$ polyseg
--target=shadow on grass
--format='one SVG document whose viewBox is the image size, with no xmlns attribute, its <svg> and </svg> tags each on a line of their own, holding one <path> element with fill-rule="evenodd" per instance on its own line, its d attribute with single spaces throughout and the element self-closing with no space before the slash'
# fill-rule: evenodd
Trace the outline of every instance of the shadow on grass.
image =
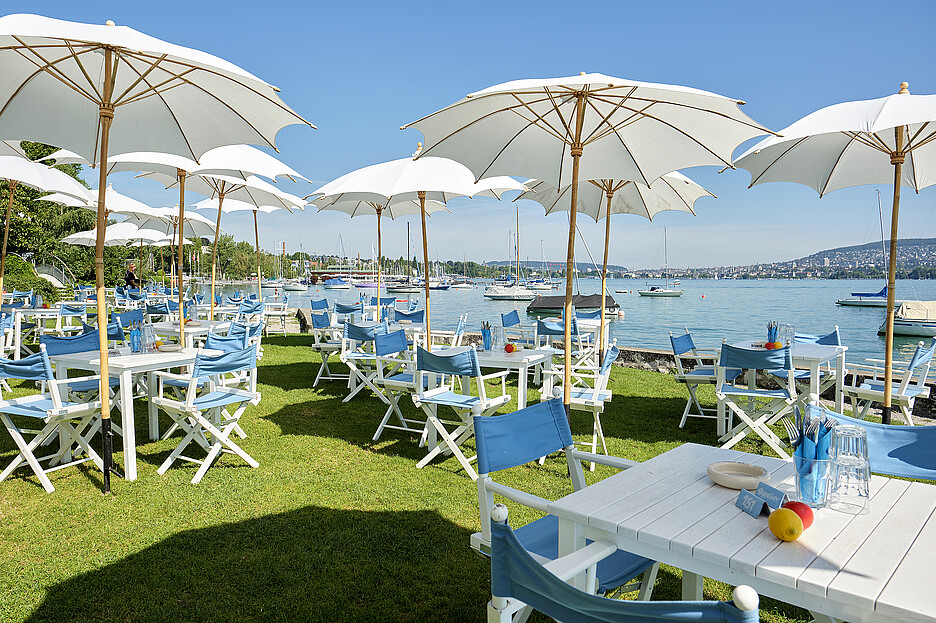
<svg viewBox="0 0 936 623">
<path fill-rule="evenodd" d="M 435 511 L 383 512 L 351 511 L 311 506 L 245 521 L 177 533 L 126 558 L 55 585 L 27 621 L 34 623 L 58 621 L 301 621 L 482 620 L 489 593 L 489 565 L 468 548 L 469 531 L 442 518 Z"/>
</svg>

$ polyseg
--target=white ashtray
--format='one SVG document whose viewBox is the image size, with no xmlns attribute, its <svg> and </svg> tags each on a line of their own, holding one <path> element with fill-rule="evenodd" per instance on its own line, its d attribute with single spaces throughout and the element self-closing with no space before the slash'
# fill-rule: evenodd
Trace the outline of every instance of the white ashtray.
<svg viewBox="0 0 936 623">
<path fill-rule="evenodd" d="M 717 484 L 726 488 L 756 490 L 760 482 L 769 482 L 769 476 L 764 468 L 741 462 L 733 462 L 727 461 L 713 463 L 707 466 L 707 473 L 711 480 Z"/>
<path fill-rule="evenodd" d="M 159 352 L 177 352 L 182 350 L 182 344 L 164 344 L 158 347 Z"/>
</svg>

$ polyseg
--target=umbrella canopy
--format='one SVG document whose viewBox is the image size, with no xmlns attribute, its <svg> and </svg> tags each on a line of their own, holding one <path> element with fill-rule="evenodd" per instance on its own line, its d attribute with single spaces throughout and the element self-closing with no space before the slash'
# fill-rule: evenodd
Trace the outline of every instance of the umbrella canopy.
<svg viewBox="0 0 936 623">
<path fill-rule="evenodd" d="M 597 74 L 584 74 L 566 78 L 518 80 L 490 87 L 408 125 L 422 131 L 427 143 L 422 155 L 456 158 L 470 168 L 476 177 L 497 174 L 522 175 L 542 179 L 559 188 L 571 184 L 571 206 L 577 206 L 579 179 L 618 179 L 641 182 L 647 185 L 658 177 L 675 169 L 705 165 L 731 165 L 732 151 L 742 142 L 768 131 L 739 110 L 742 101 L 687 87 L 641 82 Z M 571 310 L 576 208 L 571 210 L 566 269 L 564 399 L 568 414 L 571 395 Z"/>
<path fill-rule="evenodd" d="M 109 225 L 105 233 L 105 246 L 124 246 L 130 243 L 142 240 L 150 243 L 159 241 L 165 238 L 164 234 L 156 230 L 140 228 L 130 222 L 124 221 Z M 93 229 L 72 234 L 62 239 L 61 242 L 73 245 L 92 246 L 96 245 L 97 233 L 96 229 Z"/>
<path fill-rule="evenodd" d="M 610 214 L 634 214 L 652 220 L 657 213 L 668 210 L 684 211 L 695 215 L 693 205 L 700 198 L 714 195 L 687 177 L 677 172 L 672 172 L 662 176 L 651 183 L 649 187 L 639 183 L 617 180 L 590 180 L 579 183 L 576 211 L 592 217 L 596 222 L 602 218 L 606 219 L 604 255 L 602 275 L 601 325 L 599 335 L 599 344 L 604 345 L 606 280 L 610 232 Z M 515 200 L 527 199 L 539 202 L 545 207 L 547 214 L 564 211 L 568 212 L 571 208 L 571 185 L 558 189 L 540 180 L 530 180 L 525 183 L 531 190 L 519 195 Z"/>
<path fill-rule="evenodd" d="M 898 94 L 878 99 L 841 103 L 813 112 L 780 132 L 778 136 L 761 141 L 739 157 L 734 163 L 752 173 L 752 185 L 773 181 L 797 182 L 815 189 L 821 196 L 830 191 L 855 185 L 892 183 L 894 187 L 888 273 L 883 418 L 886 424 L 890 422 L 897 230 L 901 186 L 907 186 L 917 191 L 936 183 L 936 95 L 910 95 L 908 83 L 902 83 Z"/>
<path fill-rule="evenodd" d="M 406 200 L 420 202 L 420 207 L 424 260 L 427 348 L 431 349 L 431 326 L 429 272 L 425 201 L 434 200 L 444 203 L 455 197 L 485 194 L 498 197 L 508 190 L 524 190 L 524 185 L 511 178 L 502 176 L 475 182 L 474 176 L 465 166 L 451 159 L 431 157 L 417 159 L 421 148 L 420 144 L 414 157 L 395 160 L 362 168 L 333 180 L 312 193 L 314 203 L 322 209 L 333 203 L 344 202 L 369 202 L 376 206 L 384 207 Z M 382 208 L 377 211 L 379 232 Z M 380 271 L 378 277 L 378 298 L 379 292 Z"/>
<path fill-rule="evenodd" d="M 3 292 L 3 281 L 5 273 L 5 263 L 12 210 L 16 186 L 22 184 L 43 191 L 55 191 L 70 196 L 87 198 L 91 195 L 88 190 L 74 178 L 61 171 L 29 160 L 19 154 L 18 144 L 0 142 L 0 154 L 10 154 L 0 156 L 0 177 L 7 180 L 9 197 L 4 224 L 3 242 L 0 251 L 0 292 Z"/>
<path fill-rule="evenodd" d="M 103 251 L 106 216 L 107 157 L 111 154 L 142 150 L 170 153 L 195 159 L 216 146 L 238 143 L 272 144 L 278 130 L 287 125 L 306 122 L 280 100 L 275 88 L 233 64 L 203 52 L 170 44 L 111 22 L 103 26 L 75 23 L 32 15 L 17 14 L 0 17 L 0 138 L 28 138 L 69 149 L 100 166 L 95 269 L 99 318 L 107 318 L 104 290 Z M 100 330 L 100 388 L 105 492 L 109 492 L 112 463 L 112 439 L 108 393 L 107 336 Z M 127 479 L 135 479 L 136 465 L 127 464 Z"/>
<path fill-rule="evenodd" d="M 105 215 L 116 214 L 131 216 L 146 216 L 159 217 L 163 214 L 160 209 L 151 207 L 139 201 L 118 192 L 109 185 L 104 193 L 106 198 L 105 209 Z M 54 193 L 41 199 L 68 206 L 97 210 L 97 200 L 92 195 L 83 200 L 63 193 Z"/>
<path fill-rule="evenodd" d="M 152 229 L 161 232 L 165 235 L 178 235 L 178 212 L 176 207 L 151 208 L 157 212 L 155 216 L 130 216 L 124 222 L 129 222 L 141 228 Z M 213 236 L 215 232 L 214 223 L 205 217 L 191 210 L 185 210 L 182 236 L 199 238 Z"/>
</svg>

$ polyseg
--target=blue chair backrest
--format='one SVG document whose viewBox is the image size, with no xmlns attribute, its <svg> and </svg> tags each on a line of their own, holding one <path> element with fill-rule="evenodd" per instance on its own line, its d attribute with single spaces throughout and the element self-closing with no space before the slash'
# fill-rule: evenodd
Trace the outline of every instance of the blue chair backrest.
<svg viewBox="0 0 936 623">
<path fill-rule="evenodd" d="M 378 334 L 385 334 L 389 331 L 386 323 L 381 323 L 370 326 L 362 326 L 347 322 L 344 325 L 343 338 L 360 342 L 373 341 Z"/>
<path fill-rule="evenodd" d="M 480 377 L 480 368 L 475 349 L 468 349 L 453 353 L 443 350 L 438 353 L 431 353 L 420 347 L 417 347 L 417 370 L 427 372 L 458 376 Z"/>
<path fill-rule="evenodd" d="M 221 305 L 223 300 L 222 295 L 218 294 L 214 296 L 215 300 L 215 305 Z"/>
<path fill-rule="evenodd" d="M 204 345 L 205 349 L 222 351 L 226 353 L 230 352 L 245 350 L 248 346 L 246 333 L 239 335 L 228 336 L 217 334 L 213 332 L 209 332 Z"/>
<path fill-rule="evenodd" d="M 237 298 L 231 297 L 225 297 L 224 301 L 226 305 L 230 305 L 239 306 L 243 300 L 242 298 L 238 297 Z"/>
<path fill-rule="evenodd" d="M 39 352 L 18 360 L 0 358 L 0 378 L 18 379 L 40 381 L 50 381 L 54 378 L 49 357 L 45 348 L 40 345 Z"/>
<path fill-rule="evenodd" d="M 735 347 L 723 343 L 718 365 L 728 368 L 737 368 L 767 370 L 789 370 L 793 369 L 790 347 L 772 350 L 758 350 Z"/>
<path fill-rule="evenodd" d="M 249 340 L 256 337 L 262 335 L 263 326 L 263 322 L 248 324 L 236 322 L 232 322 L 228 330 L 227 336 L 242 336 L 246 335 Z"/>
<path fill-rule="evenodd" d="M 9 313 L 4 313 L 0 315 L 0 331 L 5 331 L 8 329 L 14 329 L 14 315 Z"/>
<path fill-rule="evenodd" d="M 686 334 L 676 336 L 670 335 L 670 339 L 673 351 L 675 355 L 681 355 L 695 349 L 694 341 L 689 333 L 684 333 Z"/>
<path fill-rule="evenodd" d="M 96 328 L 92 330 L 81 334 L 70 336 L 66 336 L 40 335 L 40 344 L 45 345 L 47 354 L 51 356 L 68 354 L 80 352 L 90 352 L 99 350 L 99 333 Z"/>
<path fill-rule="evenodd" d="M 375 351 L 378 356 L 386 356 L 406 351 L 409 348 L 404 330 L 399 330 L 391 333 L 381 334 L 375 335 Z"/>
<path fill-rule="evenodd" d="M 313 310 L 326 309 L 330 308 L 327 299 L 323 298 L 321 299 L 316 299 L 310 300 L 310 308 Z"/>
<path fill-rule="evenodd" d="M 86 309 L 84 305 L 80 305 L 74 306 L 68 305 L 64 304 L 60 304 L 59 312 L 60 316 L 84 316 L 86 313 Z"/>
<path fill-rule="evenodd" d="M 260 300 L 259 296 L 260 295 L 256 293 L 252 293 L 246 297 L 249 300 L 256 301 Z"/>
<path fill-rule="evenodd" d="M 564 325 L 564 321 L 554 322 L 556 321 L 551 321 L 537 320 L 537 335 L 564 335 L 565 331 Z M 571 321 L 571 335 L 576 336 L 578 335 L 578 328 L 576 316 L 572 316 Z"/>
<path fill-rule="evenodd" d="M 799 343 L 814 343 L 822 345 L 827 345 L 840 346 L 842 345 L 838 326 L 830 333 L 825 335 L 819 336 L 797 333 L 794 335 L 794 342 Z"/>
<path fill-rule="evenodd" d="M 742 611 L 731 603 L 711 601 L 634 601 L 610 599 L 582 591 L 564 582 L 534 559 L 523 546 L 506 523 L 491 522 L 491 592 L 497 597 L 514 598 L 553 618 L 571 623 L 608 623 L 624 621 L 643 622 L 660 621 L 706 623 L 756 623 L 759 619 L 759 609 Z M 488 419 L 497 420 L 505 416 Z"/>
<path fill-rule="evenodd" d="M 478 473 L 489 473 L 525 464 L 570 446 L 574 443 L 562 400 L 548 400 L 527 407 L 512 413 L 490 417 L 474 416 L 478 466 Z"/>
<path fill-rule="evenodd" d="M 169 310 L 173 312 L 175 312 L 179 310 L 179 302 L 173 299 L 167 299 L 166 304 L 167 305 Z"/>
<path fill-rule="evenodd" d="M 411 312 L 415 311 L 419 303 L 419 299 L 415 299 L 410 301 L 409 307 L 408 311 Z"/>
<path fill-rule="evenodd" d="M 395 303 L 395 297 L 392 296 L 388 297 L 380 297 L 378 303 L 378 297 L 372 296 L 369 303 L 371 306 L 380 305 L 391 305 Z"/>
<path fill-rule="evenodd" d="M 127 292 L 126 296 L 129 300 L 138 301 L 146 300 L 146 293 L 144 292 L 130 290 L 132 291 Z"/>
<path fill-rule="evenodd" d="M 329 315 L 327 311 L 320 314 L 311 313 L 310 316 L 313 328 L 318 329 L 324 329 L 330 327 L 330 319 Z"/>
<path fill-rule="evenodd" d="M 930 362 L 936 349 L 936 338 L 934 338 L 931 344 L 928 348 L 922 345 L 917 347 L 911 360 L 908 366 L 908 370 L 913 370 L 917 367 Z"/>
<path fill-rule="evenodd" d="M 600 370 L 600 374 L 606 374 L 618 357 L 621 350 L 617 346 L 612 344 L 605 352 L 604 358 Z"/>
<path fill-rule="evenodd" d="M 417 310 L 419 311 L 409 312 L 395 311 L 394 314 L 395 321 L 399 322 L 401 320 L 409 320 L 415 323 L 424 323 L 425 310 Z"/>
<path fill-rule="evenodd" d="M 142 324 L 145 320 L 144 310 L 138 309 L 124 312 L 120 313 L 113 312 L 111 316 L 113 322 L 119 322 L 121 326 L 126 329 L 130 329 L 135 324 Z"/>
<path fill-rule="evenodd" d="M 936 426 L 908 426 L 884 424 L 856 419 L 836 413 L 824 408 L 808 405 L 807 412 L 813 417 L 827 417 L 844 424 L 856 425 L 864 428 L 867 434 L 869 460 L 871 471 L 876 473 L 915 479 L 936 480 Z"/>
<path fill-rule="evenodd" d="M 118 320 L 107 324 L 107 334 L 108 340 L 113 340 L 119 342 L 124 342 L 126 339 L 125 333 Z M 82 322 L 82 335 L 93 332 L 96 334 L 97 330 L 96 326 Z"/>
<path fill-rule="evenodd" d="M 582 319 L 599 319 L 601 315 L 601 310 L 587 311 L 576 311 L 575 314 L 576 317 Z"/>
<path fill-rule="evenodd" d="M 258 314 L 263 314 L 265 303 L 261 301 L 245 300 L 240 303 L 238 311 L 239 314 L 251 315 Z"/>
<path fill-rule="evenodd" d="M 211 356 L 201 353 L 197 355 L 193 369 L 192 376 L 201 379 L 213 376 L 252 369 L 256 367 L 256 345 L 245 349 L 224 353 L 219 355 Z"/>
<path fill-rule="evenodd" d="M 348 305 L 335 302 L 335 314 L 363 314 L 363 303 L 357 303 Z"/>
<path fill-rule="evenodd" d="M 147 315 L 170 315 L 170 309 L 167 303 L 164 302 L 159 304 L 146 304 L 145 310 Z"/>
<path fill-rule="evenodd" d="M 517 310 L 512 310 L 506 313 L 501 313 L 502 325 L 504 327 L 510 327 L 515 326 L 520 324 L 520 319 Z"/>
<path fill-rule="evenodd" d="M 20 300 L 27 301 L 31 299 L 33 295 L 33 290 L 25 291 L 16 291 L 14 290 L 12 294 L 12 300 Z"/>
<path fill-rule="evenodd" d="M 24 307 L 25 301 L 21 300 L 14 300 L 16 301 L 11 301 L 10 303 L 5 305 L 5 306 L 13 308 L 19 308 Z"/>
</svg>

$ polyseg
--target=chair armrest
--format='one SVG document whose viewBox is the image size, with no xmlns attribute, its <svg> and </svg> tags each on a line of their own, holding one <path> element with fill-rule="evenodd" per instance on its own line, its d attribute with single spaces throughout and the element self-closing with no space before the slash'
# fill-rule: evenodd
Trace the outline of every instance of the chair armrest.
<svg viewBox="0 0 936 623">
<path fill-rule="evenodd" d="M 494 378 L 505 377 L 512 371 L 509 370 L 502 370 L 497 372 L 486 375 L 483 375 L 479 377 L 482 381 L 486 381 Z"/>
<path fill-rule="evenodd" d="M 606 558 L 617 550 L 617 546 L 609 541 L 598 540 L 581 549 L 561 557 L 544 563 L 543 566 L 561 580 L 566 581 L 592 567 L 602 560 Z"/>
<path fill-rule="evenodd" d="M 515 502 L 523 505 L 543 512 L 547 512 L 547 505 L 551 502 L 549 500 L 487 479 L 484 486 L 487 490 L 500 495 Z"/>
<path fill-rule="evenodd" d="M 573 458 L 587 462 L 593 462 L 609 466 L 617 469 L 624 470 L 628 469 L 639 464 L 639 462 L 614 456 L 604 455 L 578 450 L 565 450 L 572 453 Z"/>
<path fill-rule="evenodd" d="M 87 376 L 66 378 L 67 379 L 54 379 L 49 382 L 60 388 L 65 387 L 72 383 L 89 381 L 101 379 L 101 374 Z"/>
</svg>

